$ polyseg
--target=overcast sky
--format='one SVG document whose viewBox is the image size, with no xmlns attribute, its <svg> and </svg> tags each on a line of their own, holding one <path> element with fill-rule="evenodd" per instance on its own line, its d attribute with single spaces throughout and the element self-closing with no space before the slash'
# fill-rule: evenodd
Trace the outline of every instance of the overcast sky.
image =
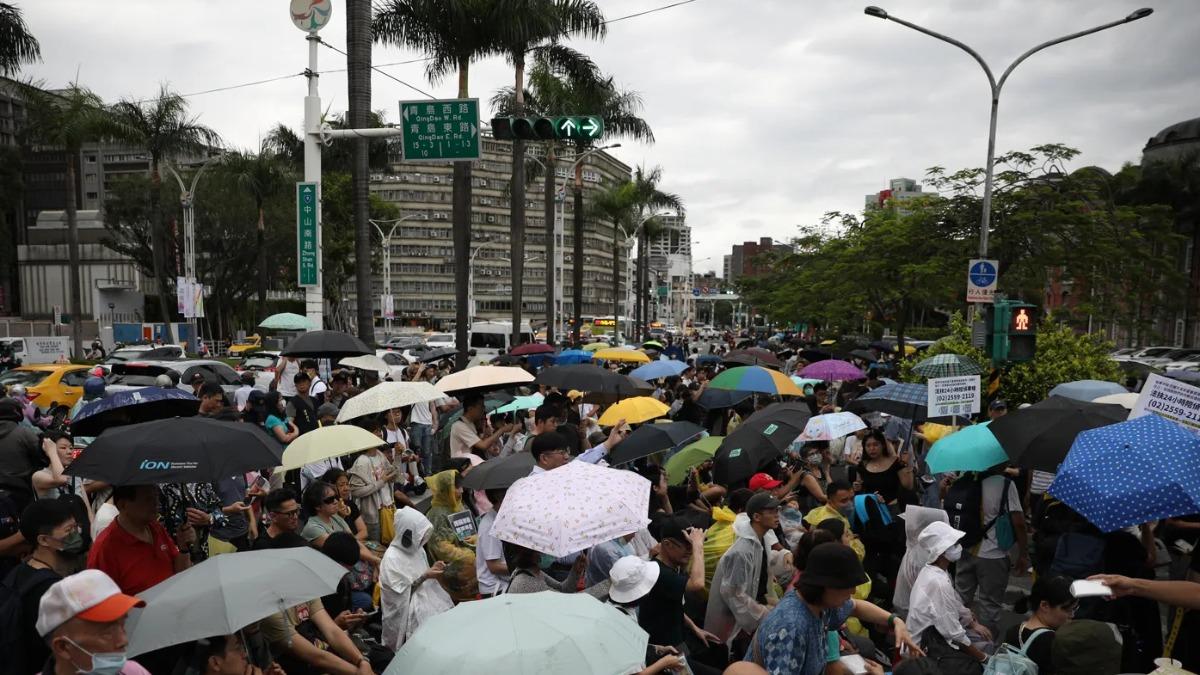
<svg viewBox="0 0 1200 675">
<path fill-rule="evenodd" d="M 662 165 L 666 188 L 682 196 L 693 230 L 695 271 L 718 270 L 732 244 L 766 235 L 785 240 L 829 210 L 861 210 L 864 195 L 884 188 L 890 177 L 921 178 L 927 166 L 983 166 L 989 95 L 983 73 L 965 52 L 902 26 L 863 15 L 861 4 L 844 0 L 696 0 L 688 4 L 611 24 L 605 42 L 576 41 L 621 87 L 641 93 L 656 144 L 625 143 L 613 153 L 630 165 Z M 1194 0 L 991 0 L 885 0 L 883 7 L 895 15 L 952 36 L 978 49 L 998 73 L 1014 58 L 1036 43 L 1122 17 L 1148 1 L 1156 11 L 1151 17 L 1041 52 L 1015 70 L 1001 99 L 998 151 L 1060 141 L 1083 151 L 1076 165 L 1094 164 L 1113 169 L 1138 158 L 1147 139 L 1166 125 L 1200 115 L 1200 8 Z M 43 61 L 25 72 L 56 87 L 76 78 L 108 100 L 152 97 L 161 81 L 186 94 L 297 73 L 306 66 L 306 42 L 287 17 L 287 0 L 121 0 L 103 9 L 93 0 L 15 0 L 42 46 Z M 233 147 L 254 148 L 268 128 L 281 121 L 299 129 L 306 83 L 299 77 L 224 92 L 190 95 L 192 109 Z M 511 84 L 511 69 L 499 58 L 473 67 L 470 94 L 485 100 L 499 87 Z M 378 72 L 373 77 L 373 106 L 395 121 L 398 101 L 421 96 Z M 428 84 L 421 63 L 383 67 L 386 72 L 438 97 L 454 97 L 455 80 Z M 320 77 L 323 104 L 334 113 L 346 109 L 345 73 L 331 72 Z M 598 0 L 609 19 L 669 4 L 669 0 Z M 334 0 L 334 17 L 321 36 L 339 49 L 345 46 L 344 2 Z M 410 51 L 377 45 L 373 62 L 386 64 L 422 56 Z M 343 56 L 322 48 L 321 70 L 345 68 Z"/>
</svg>

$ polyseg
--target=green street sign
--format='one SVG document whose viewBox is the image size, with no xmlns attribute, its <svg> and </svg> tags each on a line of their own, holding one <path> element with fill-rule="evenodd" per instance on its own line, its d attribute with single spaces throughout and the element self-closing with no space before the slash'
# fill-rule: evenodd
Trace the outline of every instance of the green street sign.
<svg viewBox="0 0 1200 675">
<path fill-rule="evenodd" d="M 479 137 L 479 107 L 477 98 L 412 101 L 400 101 L 403 156 L 405 161 L 433 162 L 475 161 L 481 158 L 481 145 Z"/>
<path fill-rule="evenodd" d="M 298 182 L 296 186 L 297 210 L 297 265 L 299 286 L 318 286 L 318 250 L 319 182 Z"/>
<path fill-rule="evenodd" d="M 604 127 L 603 118 L 596 116 L 569 116 L 554 118 L 554 128 L 557 137 L 561 139 L 586 139 L 591 140 L 600 138 L 603 133 Z"/>
</svg>

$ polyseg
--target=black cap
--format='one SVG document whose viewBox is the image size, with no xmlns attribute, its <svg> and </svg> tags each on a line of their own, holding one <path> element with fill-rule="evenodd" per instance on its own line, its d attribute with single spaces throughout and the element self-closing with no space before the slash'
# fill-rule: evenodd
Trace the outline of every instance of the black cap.
<svg viewBox="0 0 1200 675">
<path fill-rule="evenodd" d="M 842 589 L 854 588 L 867 581 L 868 579 L 854 550 L 844 544 L 829 542 L 815 546 L 809 554 L 806 566 L 802 574 L 802 582 L 827 588 Z"/>
<path fill-rule="evenodd" d="M 1002 399 L 996 399 L 990 403 L 989 408 L 990 410 L 1005 409 L 1008 407 L 1006 401 Z"/>
<path fill-rule="evenodd" d="M 358 563 L 360 559 L 360 550 L 358 541 L 347 532 L 334 532 L 327 537 L 321 548 L 322 552 L 336 562 L 345 566 L 352 566 Z"/>
<path fill-rule="evenodd" d="M 764 510 L 774 509 L 778 509 L 781 503 L 780 501 L 767 492 L 757 492 L 747 503 L 745 509 L 745 513 L 751 516 Z"/>
<path fill-rule="evenodd" d="M 683 525 L 676 518 L 665 518 L 659 524 L 657 537 L 660 542 L 666 539 L 673 539 L 679 544 L 686 546 L 691 545 L 684 531 Z"/>
</svg>

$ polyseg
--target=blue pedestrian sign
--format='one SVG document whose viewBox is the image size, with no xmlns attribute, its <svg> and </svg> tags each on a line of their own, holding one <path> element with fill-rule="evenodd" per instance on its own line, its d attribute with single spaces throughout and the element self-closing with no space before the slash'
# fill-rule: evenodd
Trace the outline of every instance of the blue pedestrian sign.
<svg viewBox="0 0 1200 675">
<path fill-rule="evenodd" d="M 975 259 L 970 261 L 968 269 L 967 302 L 972 303 L 992 303 L 996 289 L 998 278 L 998 261 L 994 260 Z"/>
</svg>

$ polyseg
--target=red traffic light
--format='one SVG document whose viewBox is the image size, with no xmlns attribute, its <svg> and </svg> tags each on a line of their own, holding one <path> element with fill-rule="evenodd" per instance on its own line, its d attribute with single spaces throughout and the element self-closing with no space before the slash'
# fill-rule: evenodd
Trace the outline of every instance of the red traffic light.
<svg viewBox="0 0 1200 675">
<path fill-rule="evenodd" d="M 1011 315 L 1009 329 L 1009 334 L 1027 334 L 1035 332 L 1036 326 L 1035 316 L 1031 311 L 1031 307 L 1014 307 L 1011 311 Z"/>
</svg>

